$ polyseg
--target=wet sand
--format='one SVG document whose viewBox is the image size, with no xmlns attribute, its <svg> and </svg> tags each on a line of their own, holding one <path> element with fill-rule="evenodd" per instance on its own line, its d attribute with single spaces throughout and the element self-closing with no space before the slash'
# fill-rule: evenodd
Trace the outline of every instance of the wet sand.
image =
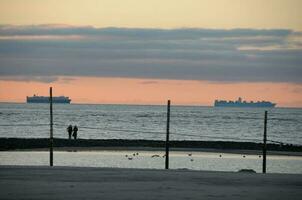
<svg viewBox="0 0 302 200">
<path fill-rule="evenodd" d="M 98 151 L 149 151 L 154 152 L 165 153 L 165 149 L 164 148 L 156 147 L 55 147 L 54 150 L 56 152 L 65 152 Z M 260 157 L 263 153 L 262 150 L 246 150 L 238 149 L 222 149 L 202 148 L 170 148 L 170 152 L 194 152 L 215 153 L 226 153 L 230 154 L 251 155 L 260 155 Z M 267 155 L 293 156 L 302 156 L 302 152 L 279 151 L 267 151 Z M 31 149 L 21 149 L 9 150 L 12 151 L 49 151 L 49 148 L 35 148 Z"/>
<path fill-rule="evenodd" d="M 54 149 L 57 151 L 83 151 L 106 150 L 126 150 L 163 151 L 165 147 L 165 142 L 157 140 L 133 140 L 111 139 L 102 140 L 100 139 L 85 139 L 71 140 L 58 138 L 54 138 Z M 247 154 L 262 155 L 262 143 L 243 142 L 223 141 L 170 141 L 170 147 L 171 151 L 189 151 L 212 152 Z M 0 150 L 4 151 L 13 150 L 40 150 L 38 151 L 48 150 L 49 146 L 49 139 L 45 138 L 0 138 Z M 293 155 L 297 156 L 302 155 L 302 146 L 296 146 L 273 144 L 268 144 L 267 146 L 268 154 L 275 155 Z"/>
<path fill-rule="evenodd" d="M 178 170 L 125 169 L 107 168 L 50 167 L 26 167 L 0 166 L 0 199 L 59 199 L 74 199 L 154 199 L 158 200 L 165 199 L 244 199 L 300 199 L 302 195 L 302 175 L 278 174 L 262 174 L 230 172 L 214 172 L 200 171 Z"/>
</svg>

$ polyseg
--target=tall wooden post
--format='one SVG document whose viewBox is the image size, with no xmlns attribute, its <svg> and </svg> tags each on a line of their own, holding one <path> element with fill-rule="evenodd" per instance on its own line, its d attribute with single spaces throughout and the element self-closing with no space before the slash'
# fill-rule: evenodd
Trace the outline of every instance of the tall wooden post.
<svg viewBox="0 0 302 200">
<path fill-rule="evenodd" d="M 166 145 L 166 150 L 165 169 L 169 169 L 169 136 L 170 120 L 170 100 L 168 100 L 167 109 L 167 118 L 166 133 L 166 142 L 165 147 Z"/>
<path fill-rule="evenodd" d="M 267 143 L 266 145 L 267 139 L 267 111 L 265 111 L 264 122 L 264 130 L 263 145 L 263 165 L 262 169 L 263 173 L 266 173 L 266 159 Z"/>
<path fill-rule="evenodd" d="M 52 92 L 52 87 L 50 87 L 50 100 L 49 98 L 50 106 L 50 166 L 53 166 L 53 107 L 52 103 L 53 105 Z"/>
</svg>

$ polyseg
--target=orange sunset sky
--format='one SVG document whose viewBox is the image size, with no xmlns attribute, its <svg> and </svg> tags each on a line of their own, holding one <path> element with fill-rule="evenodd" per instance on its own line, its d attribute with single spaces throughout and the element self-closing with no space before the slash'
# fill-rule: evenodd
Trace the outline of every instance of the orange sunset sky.
<svg viewBox="0 0 302 200">
<path fill-rule="evenodd" d="M 281 107 L 302 107 L 302 11 L 302 0 L 181 0 L 177 1 L 117 0 L 64 0 L 60 1 L 50 0 L 29 0 L 25 1 L 15 0 L 1 0 L 0 5 L 0 102 L 25 102 L 26 97 L 34 94 L 48 95 L 49 87 L 53 87 L 54 95 L 64 95 L 72 98 L 72 103 L 115 104 L 165 104 L 169 98 L 173 104 L 184 105 L 212 105 L 215 99 L 235 100 L 239 97 L 249 101 L 265 100 L 274 102 Z"/>
</svg>

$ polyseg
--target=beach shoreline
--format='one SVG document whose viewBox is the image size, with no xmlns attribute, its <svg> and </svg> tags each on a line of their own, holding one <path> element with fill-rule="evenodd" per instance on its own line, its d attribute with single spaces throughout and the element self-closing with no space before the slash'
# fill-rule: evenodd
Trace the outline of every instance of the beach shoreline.
<svg viewBox="0 0 302 200">
<path fill-rule="evenodd" d="M 58 138 L 54 138 L 54 151 L 160 151 L 165 152 L 165 142 L 156 140 L 133 140 L 111 139 L 106 140 L 96 139 L 85 139 L 71 140 Z M 170 141 L 170 151 L 197 152 L 225 153 L 255 155 L 262 155 L 262 144 L 260 143 L 243 142 L 221 141 Z M 0 138 L 0 151 L 49 151 L 49 139 L 45 138 Z M 267 155 L 274 155 L 302 156 L 302 146 L 283 146 L 275 144 L 267 144 Z"/>
<path fill-rule="evenodd" d="M 132 152 L 136 151 L 143 152 L 160 152 L 165 153 L 165 149 L 163 148 L 147 147 L 55 147 L 54 150 L 56 152 L 92 152 L 109 151 L 113 152 L 118 151 L 127 151 Z M 221 149 L 201 148 L 170 148 L 170 153 L 177 152 L 182 152 L 189 153 L 187 152 L 206 153 L 229 154 L 250 155 L 257 155 L 262 156 L 263 151 L 257 150 L 249 150 L 227 149 Z M 267 151 L 267 155 L 280 156 L 301 156 L 302 158 L 302 152 L 298 152 L 276 151 Z M 17 152 L 45 152 L 49 151 L 49 148 L 33 148 L 29 149 L 22 149 L 6 150 L 4 151 Z"/>
</svg>

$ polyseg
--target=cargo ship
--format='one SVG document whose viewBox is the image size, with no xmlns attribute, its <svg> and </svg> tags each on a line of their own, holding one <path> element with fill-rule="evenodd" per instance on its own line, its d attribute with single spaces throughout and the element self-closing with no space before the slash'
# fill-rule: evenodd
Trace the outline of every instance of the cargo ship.
<svg viewBox="0 0 302 200">
<path fill-rule="evenodd" d="M 214 107 L 253 107 L 260 108 L 258 107 L 267 108 L 272 108 L 276 106 L 276 103 L 274 103 L 267 101 L 259 101 L 255 102 L 251 101 L 249 102 L 245 101 L 244 102 L 240 96 L 237 101 L 231 101 L 219 100 L 215 100 L 214 105 Z"/>
<path fill-rule="evenodd" d="M 50 98 L 47 96 L 39 96 L 35 95 L 30 97 L 26 96 L 28 97 L 26 99 L 27 103 L 50 103 Z M 52 102 L 55 103 L 65 103 L 70 104 L 71 100 L 69 97 L 61 96 L 57 96 L 59 97 L 52 97 Z"/>
</svg>

